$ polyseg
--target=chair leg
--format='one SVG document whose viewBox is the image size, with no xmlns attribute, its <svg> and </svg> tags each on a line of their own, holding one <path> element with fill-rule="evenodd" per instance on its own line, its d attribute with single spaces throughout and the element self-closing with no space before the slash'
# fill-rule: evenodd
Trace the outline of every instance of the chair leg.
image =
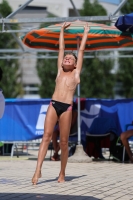
<svg viewBox="0 0 133 200">
<path fill-rule="evenodd" d="M 27 146 L 27 156 L 28 154 L 28 150 L 29 144 L 25 145 Z"/>
<path fill-rule="evenodd" d="M 123 147 L 123 156 L 122 161 L 124 164 L 125 156 L 125 147 Z"/>
<path fill-rule="evenodd" d="M 14 151 L 15 143 L 13 143 L 11 151 L 11 159 L 13 157 Z"/>
<path fill-rule="evenodd" d="M 18 157 L 19 157 L 18 148 L 16 143 L 15 145 L 17 156 Z"/>
</svg>

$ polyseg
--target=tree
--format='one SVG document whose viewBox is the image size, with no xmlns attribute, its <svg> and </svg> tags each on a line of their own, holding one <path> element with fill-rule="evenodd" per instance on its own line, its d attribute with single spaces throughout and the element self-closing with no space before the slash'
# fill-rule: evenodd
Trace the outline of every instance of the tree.
<svg viewBox="0 0 133 200">
<path fill-rule="evenodd" d="M 121 9 L 121 11 L 123 14 L 127 14 L 132 12 L 133 10 L 133 1 L 132 0 L 128 0 Z"/>
<path fill-rule="evenodd" d="M 51 98 L 52 95 L 54 90 L 55 84 L 55 80 L 57 73 L 57 59 L 38 59 L 37 62 L 37 69 L 38 75 L 40 79 L 41 83 L 39 86 L 39 95 L 43 98 Z M 52 24 L 50 23 L 42 23 L 40 27 L 41 28 L 46 27 Z M 54 17 L 56 16 L 52 14 L 48 14 L 47 18 L 48 17 Z M 47 55 L 47 53 L 38 53 L 38 55 Z M 50 55 L 52 56 L 57 55 L 56 53 L 51 53 Z"/>
<path fill-rule="evenodd" d="M 133 69 L 132 65 L 133 67 L 133 62 L 132 58 L 120 58 L 119 61 L 119 68 L 117 74 L 117 81 L 121 83 L 122 86 L 119 91 L 119 95 L 123 96 L 127 98 L 133 98 Z M 126 55 L 127 52 L 126 51 L 124 55 Z M 130 54 L 131 56 L 133 53 L 133 52 Z M 128 53 L 129 55 L 129 52 Z"/>
<path fill-rule="evenodd" d="M 131 58 L 119 58 L 119 68 L 117 74 L 117 82 L 121 83 L 122 87 L 119 89 L 119 93 L 120 95 L 125 97 L 128 98 L 133 98 L 133 59 Z M 121 11 L 123 14 L 127 14 L 132 12 L 133 8 L 133 2 L 132 0 L 128 0 L 124 6 L 122 7 Z M 133 53 L 128 51 L 129 52 L 125 52 L 119 53 L 125 55 L 129 54 L 127 55 L 132 55 Z"/>
<path fill-rule="evenodd" d="M 81 82 L 81 96 L 84 97 L 91 97 L 104 98 L 113 97 L 113 88 L 115 83 L 113 74 L 110 72 L 113 67 L 113 61 L 111 60 L 101 60 L 97 58 L 93 58 L 95 59 L 84 59 L 83 70 L 82 69 Z M 39 87 L 39 94 L 43 97 L 51 97 L 52 94 L 54 89 L 55 83 L 54 79 L 55 80 L 57 72 L 57 60 L 49 60 L 45 59 L 45 60 L 38 59 L 37 64 L 38 75 L 39 75 L 41 81 L 41 85 Z M 86 16 L 103 15 L 107 15 L 106 10 L 99 4 L 97 0 L 96 0 L 92 3 L 91 4 L 89 0 L 85 0 L 83 5 L 83 9 L 81 11 L 81 15 Z M 43 27 L 47 26 L 43 23 Z"/>
<path fill-rule="evenodd" d="M 39 87 L 39 93 L 42 98 L 51 98 L 52 95 L 54 90 L 56 74 L 57 74 L 57 60 L 53 59 L 38 59 L 37 65 L 37 69 L 39 77 L 40 77 L 41 83 Z"/>
<path fill-rule="evenodd" d="M 20 82 L 19 65 L 18 60 L 14 60 L 6 59 L 4 60 L 0 60 L 0 66 L 3 72 L 3 76 L 2 80 L 0 84 L 0 88 L 2 88 L 4 95 L 7 98 L 14 98 L 20 95 L 22 91 L 22 87 Z M 10 33 L 1 33 L 0 36 L 0 48 L 6 49 L 10 49 L 16 48 L 17 43 L 16 42 Z M 12 11 L 11 7 L 9 5 L 6 0 L 3 0 L 1 4 L 0 5 L 0 14 L 4 17 L 8 16 Z M 14 29 L 18 28 L 16 26 L 12 26 L 13 30 Z M 2 26 L 0 26 L 0 31 L 2 28 Z"/>
<path fill-rule="evenodd" d="M 103 6 L 99 4 L 97 0 L 94 0 L 93 4 L 92 2 L 91 4 L 90 0 L 84 0 L 83 7 L 80 12 L 81 16 L 94 16 L 107 15 L 107 14 L 106 10 L 102 7 Z"/>
<path fill-rule="evenodd" d="M 81 95 L 82 97 L 86 97 L 105 98 L 113 98 L 114 96 L 114 92 L 115 78 L 114 74 L 111 73 L 112 68 L 114 67 L 114 63 L 112 59 L 105 59 L 103 60 L 96 57 L 89 59 L 84 59 L 83 68 L 81 76 Z M 81 15 L 86 16 L 90 16 L 107 15 L 106 10 L 99 4 L 97 0 L 93 0 L 95 1 L 92 3 L 90 3 L 90 0 L 84 0 L 83 7 L 81 11 Z M 102 54 L 97 52 L 97 55 L 102 55 Z M 95 55 L 95 53 L 90 53 L 90 55 Z"/>
<path fill-rule="evenodd" d="M 99 58 L 95 58 L 93 59 L 85 59 L 84 61 L 83 68 L 81 76 L 81 96 L 84 97 L 103 98 L 111 98 L 114 96 L 114 92 L 113 87 L 114 89 L 115 78 L 113 74 L 111 72 L 113 64 L 113 60 L 111 59 L 100 60 Z"/>
</svg>

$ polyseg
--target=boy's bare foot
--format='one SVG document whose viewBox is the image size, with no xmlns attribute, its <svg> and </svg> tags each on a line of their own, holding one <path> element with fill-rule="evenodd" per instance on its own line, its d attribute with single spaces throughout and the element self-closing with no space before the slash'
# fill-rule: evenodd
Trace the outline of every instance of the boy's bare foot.
<svg viewBox="0 0 133 200">
<path fill-rule="evenodd" d="M 41 171 L 37 172 L 36 171 L 33 177 L 32 180 L 33 185 L 36 185 L 38 181 L 38 179 L 42 177 Z"/>
<path fill-rule="evenodd" d="M 62 173 L 59 174 L 58 183 L 64 183 L 65 181 L 65 174 L 60 174 Z"/>
</svg>

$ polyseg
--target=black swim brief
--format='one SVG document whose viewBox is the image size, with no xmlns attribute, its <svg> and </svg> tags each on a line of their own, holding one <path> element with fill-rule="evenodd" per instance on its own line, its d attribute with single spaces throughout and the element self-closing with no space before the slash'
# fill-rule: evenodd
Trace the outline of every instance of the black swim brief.
<svg viewBox="0 0 133 200">
<path fill-rule="evenodd" d="M 67 111 L 71 111 L 72 109 L 72 105 L 70 104 L 68 104 L 61 102 L 53 100 L 51 100 L 50 105 L 52 105 L 54 108 L 56 112 L 58 117 L 64 112 Z"/>
</svg>

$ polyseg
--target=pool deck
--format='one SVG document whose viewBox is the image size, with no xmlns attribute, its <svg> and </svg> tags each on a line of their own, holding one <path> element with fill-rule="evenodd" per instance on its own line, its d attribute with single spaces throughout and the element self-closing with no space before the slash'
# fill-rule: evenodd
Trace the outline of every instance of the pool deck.
<svg viewBox="0 0 133 200">
<path fill-rule="evenodd" d="M 31 179 L 33 175 L 35 169 L 37 158 L 37 151 L 35 155 L 31 153 L 30 155 L 21 156 L 18 158 L 14 156 L 11 160 L 11 156 L 0 156 L 0 200 L 24 200 L 22 199 L 31 200 L 39 200 L 43 199 L 50 200 L 89 200 L 133 200 L 133 164 L 116 163 L 111 161 L 94 161 L 90 163 L 68 163 L 66 170 L 66 179 L 65 183 L 57 183 L 57 180 L 60 168 L 60 161 L 49 161 L 49 155 L 47 155 L 46 159 L 43 164 L 42 171 L 42 178 L 39 179 L 39 183 L 34 187 L 31 183 Z"/>
</svg>

